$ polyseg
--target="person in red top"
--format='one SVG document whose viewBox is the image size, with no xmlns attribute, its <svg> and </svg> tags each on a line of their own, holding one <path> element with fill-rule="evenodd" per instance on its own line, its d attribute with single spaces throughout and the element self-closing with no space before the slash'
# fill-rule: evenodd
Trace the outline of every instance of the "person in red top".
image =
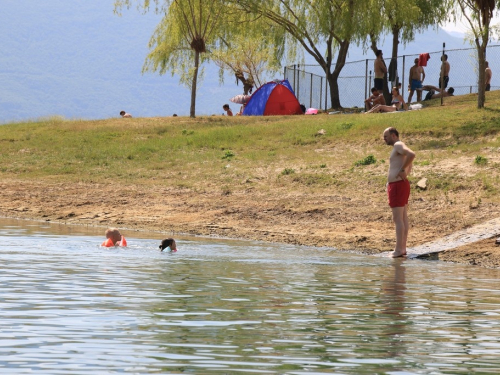
<svg viewBox="0 0 500 375">
<path fill-rule="evenodd" d="M 101 245 L 101 246 L 106 247 L 110 247 L 119 246 L 123 247 L 127 246 L 127 242 L 124 236 L 122 236 L 119 230 L 115 228 L 108 228 L 105 233 L 106 239 Z"/>
</svg>

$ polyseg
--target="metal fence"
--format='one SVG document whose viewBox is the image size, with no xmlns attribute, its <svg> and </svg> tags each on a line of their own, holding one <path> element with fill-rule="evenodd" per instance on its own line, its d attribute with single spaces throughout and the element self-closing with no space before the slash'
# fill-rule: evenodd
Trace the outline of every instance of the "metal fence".
<svg viewBox="0 0 500 375">
<path fill-rule="evenodd" d="M 294 65 L 285 67 L 284 76 L 290 83 L 300 103 L 308 107 L 327 110 L 331 103 L 328 83 L 322 68 L 318 65 Z M 357 107 L 364 108 L 364 100 L 371 94 L 370 90 L 373 85 L 373 74 L 374 58 L 346 63 L 338 79 L 340 102 L 343 107 Z M 457 49 L 445 50 L 450 64 L 449 82 L 448 86 L 455 89 L 454 95 L 462 95 L 477 92 L 478 73 L 476 48 L 469 48 L 465 49 Z M 407 98 L 406 90 L 408 85 L 410 68 L 414 65 L 414 60 L 420 56 L 418 54 L 402 55 L 397 58 L 397 80 L 402 83 L 402 95 Z M 425 84 L 439 86 L 439 77 L 441 66 L 441 58 L 443 50 L 435 52 L 429 52 L 430 58 L 425 68 Z M 500 72 L 500 45 L 487 46 L 487 59 L 493 74 L 491 90 L 500 89 L 500 85 L 495 86 L 495 72 Z M 385 59 L 388 67 L 391 59 Z M 416 93 L 412 98 L 416 100 Z"/>
</svg>

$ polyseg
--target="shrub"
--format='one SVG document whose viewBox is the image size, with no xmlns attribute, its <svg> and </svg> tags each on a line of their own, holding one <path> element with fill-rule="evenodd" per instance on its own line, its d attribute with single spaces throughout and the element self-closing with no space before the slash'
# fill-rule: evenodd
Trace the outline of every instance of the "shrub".
<svg viewBox="0 0 500 375">
<path fill-rule="evenodd" d="M 295 173 L 295 170 L 291 168 L 286 168 L 280 173 L 283 175 L 290 175 Z"/>
<path fill-rule="evenodd" d="M 362 159 L 355 162 L 355 166 L 359 166 L 366 165 L 375 164 L 376 162 L 376 158 L 372 155 L 371 154 L 366 157 Z"/>
<path fill-rule="evenodd" d="M 224 159 L 228 159 L 235 156 L 235 154 L 230 150 L 226 150 L 226 151 L 223 157 L 221 158 Z"/>
<path fill-rule="evenodd" d="M 483 165 L 487 164 L 488 161 L 487 158 L 486 158 L 482 156 L 478 155 L 479 156 L 476 156 L 475 160 L 475 164 L 479 165 Z"/>
</svg>

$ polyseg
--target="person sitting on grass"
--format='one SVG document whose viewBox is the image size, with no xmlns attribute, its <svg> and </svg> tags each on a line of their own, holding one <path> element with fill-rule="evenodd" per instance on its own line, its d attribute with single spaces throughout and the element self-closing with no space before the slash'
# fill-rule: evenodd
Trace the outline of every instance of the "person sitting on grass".
<svg viewBox="0 0 500 375">
<path fill-rule="evenodd" d="M 226 112 L 226 115 L 229 116 L 233 116 L 233 114 L 228 104 L 224 104 L 223 107 L 223 108 Z"/>
<path fill-rule="evenodd" d="M 235 114 L 237 115 L 235 116 L 239 116 L 243 115 L 244 110 L 246 105 L 246 103 L 244 103 L 240 108 L 239 112 Z"/>
<path fill-rule="evenodd" d="M 388 112 L 392 112 L 404 110 L 407 110 L 408 108 L 402 96 L 401 96 L 397 87 L 392 87 L 392 100 L 390 106 L 386 105 L 378 104 L 371 109 L 364 113 L 373 113 Z"/>
<path fill-rule="evenodd" d="M 376 105 L 379 104 L 385 105 L 386 104 L 385 99 L 381 92 L 377 90 L 374 86 L 371 90 L 372 95 L 368 98 L 365 101 L 365 110 L 368 111 Z"/>
<path fill-rule="evenodd" d="M 119 230 L 115 228 L 108 228 L 105 233 L 106 239 L 101 245 L 101 246 L 106 247 L 113 247 L 118 246 L 125 247 L 127 246 L 127 242 L 125 238 L 121 234 Z"/>
<path fill-rule="evenodd" d="M 121 112 L 120 110 L 120 116 L 121 114 L 122 118 L 132 118 L 132 115 L 122 110 Z"/>
</svg>

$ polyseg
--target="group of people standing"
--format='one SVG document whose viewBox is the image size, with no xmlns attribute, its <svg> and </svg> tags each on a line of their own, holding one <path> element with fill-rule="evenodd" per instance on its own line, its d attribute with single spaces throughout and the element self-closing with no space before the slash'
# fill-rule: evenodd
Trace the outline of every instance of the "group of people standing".
<svg viewBox="0 0 500 375">
<path fill-rule="evenodd" d="M 450 65 L 447 54 L 441 55 L 441 67 L 438 86 L 428 85 L 424 85 L 424 81 L 426 77 L 424 68 L 427 64 L 427 60 L 430 58 L 428 54 L 422 54 L 414 60 L 414 64 L 410 69 L 408 83 L 408 99 L 406 102 L 400 92 L 401 84 L 391 89 L 392 101 L 388 106 L 383 95 L 382 95 L 385 77 L 388 72 L 387 67 L 383 58 L 383 54 L 381 50 L 377 50 L 374 65 L 374 86 L 371 90 L 371 96 L 365 100 L 365 108 L 367 113 L 390 112 L 409 109 L 407 103 L 411 103 L 414 94 L 416 91 L 417 102 L 422 101 L 422 91 L 428 91 L 423 100 L 429 100 L 444 97 L 453 96 L 454 92 L 454 87 L 447 88 L 449 81 Z M 485 81 L 486 91 L 490 91 L 491 85 L 492 71 L 486 60 Z"/>
<path fill-rule="evenodd" d="M 421 58 L 416 58 L 414 61 L 414 66 L 410 67 L 408 89 L 409 91 L 408 102 L 411 102 L 415 90 L 417 94 L 417 102 L 422 101 L 422 91 L 428 91 L 424 99 L 427 100 L 450 96 L 453 96 L 454 92 L 453 86 L 447 89 L 449 81 L 450 64 L 446 53 L 441 56 L 441 61 L 442 61 L 438 86 L 428 85 L 423 85 L 425 78 L 425 71 L 423 66 L 426 65 L 426 60 Z M 421 62 L 425 60 L 425 64 Z"/>
</svg>

